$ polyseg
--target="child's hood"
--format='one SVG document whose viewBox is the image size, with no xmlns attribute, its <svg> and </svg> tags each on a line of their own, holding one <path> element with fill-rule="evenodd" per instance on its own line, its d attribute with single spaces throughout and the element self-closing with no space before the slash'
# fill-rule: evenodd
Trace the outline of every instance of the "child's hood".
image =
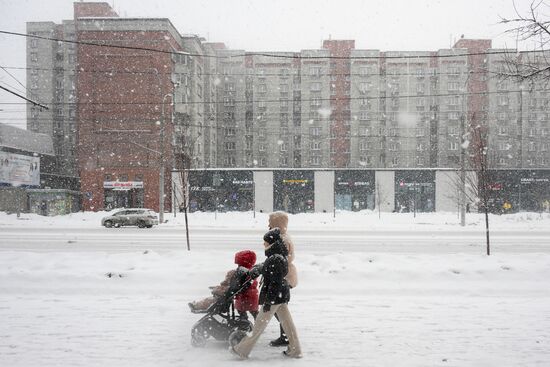
<svg viewBox="0 0 550 367">
<path fill-rule="evenodd" d="M 250 269 L 255 265 L 256 261 L 256 253 L 250 250 L 242 250 L 244 251 L 240 251 L 235 254 L 235 263 L 239 265 L 247 268 Z"/>
</svg>

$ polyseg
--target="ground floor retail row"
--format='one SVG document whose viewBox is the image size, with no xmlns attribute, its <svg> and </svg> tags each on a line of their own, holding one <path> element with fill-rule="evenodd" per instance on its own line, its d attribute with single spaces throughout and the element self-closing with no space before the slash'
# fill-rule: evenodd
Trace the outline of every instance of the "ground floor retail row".
<svg viewBox="0 0 550 367">
<path fill-rule="evenodd" d="M 344 210 L 357 211 L 367 209 L 379 209 L 386 212 L 414 212 L 457 211 L 460 182 L 459 171 L 446 169 L 381 170 L 347 169 L 268 169 L 262 170 L 240 169 L 202 169 L 189 171 L 188 195 L 190 211 L 250 211 L 267 212 L 282 210 L 292 213 L 315 212 L 330 212 L 334 210 Z M 550 207 L 550 170 L 493 170 L 489 172 L 490 202 L 491 211 L 496 213 L 523 211 L 548 211 Z M 174 209 L 183 207 L 182 174 L 173 171 L 173 189 L 175 193 L 172 197 Z M 477 205 L 470 184 L 476 184 L 475 172 L 467 172 L 467 210 L 476 211 Z"/>
</svg>

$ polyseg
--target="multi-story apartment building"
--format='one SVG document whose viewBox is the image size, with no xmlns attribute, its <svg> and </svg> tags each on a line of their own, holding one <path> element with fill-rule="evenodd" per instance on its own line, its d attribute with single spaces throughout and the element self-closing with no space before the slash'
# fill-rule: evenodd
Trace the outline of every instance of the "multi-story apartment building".
<svg viewBox="0 0 550 367">
<path fill-rule="evenodd" d="M 196 35 L 180 35 L 168 19 L 119 18 L 107 3 L 75 3 L 75 18 L 58 24 L 47 22 L 28 23 L 28 33 L 46 38 L 29 38 L 27 49 L 28 83 L 31 97 L 53 107 L 47 111 L 28 105 L 28 129 L 53 136 L 60 173 L 80 177 L 85 209 L 125 205 L 158 207 L 159 150 L 165 152 L 164 169 L 181 168 L 181 161 L 194 168 L 230 167 L 253 168 L 362 168 L 368 169 L 455 168 L 460 165 L 462 136 L 477 146 L 471 130 L 481 125 L 489 141 L 488 152 L 491 166 L 497 168 L 547 168 L 550 156 L 547 138 L 549 94 L 539 85 L 523 85 L 496 77 L 516 50 L 491 50 L 491 40 L 460 39 L 453 48 L 416 52 L 357 49 L 353 40 L 326 40 L 320 49 L 310 49 L 297 52 L 249 52 L 229 49 L 222 43 L 208 43 Z M 113 190 L 112 182 L 125 182 L 130 191 Z M 165 191 L 167 208 L 170 200 L 170 182 L 167 178 Z M 537 62 L 537 54 L 522 55 Z"/>
<path fill-rule="evenodd" d="M 76 131 L 76 109 L 74 104 L 76 96 L 76 47 L 74 43 L 56 42 L 47 39 L 33 38 L 28 38 L 27 45 L 27 81 L 30 98 L 52 107 L 48 109 L 43 109 L 30 104 L 27 104 L 28 130 L 49 135 L 54 143 L 56 158 L 56 171 L 60 178 L 65 178 L 67 186 L 74 186 L 77 176 L 75 143 Z M 76 36 L 74 21 L 63 21 L 61 25 L 50 22 L 27 23 L 27 33 L 41 37 L 74 41 Z"/>
<path fill-rule="evenodd" d="M 83 196 L 83 209 L 90 210 L 123 206 L 144 206 L 159 209 L 159 171 L 165 169 L 165 208 L 170 208 L 171 190 L 170 170 L 182 166 L 183 162 L 192 167 L 214 166 L 217 153 L 217 129 L 215 115 L 216 92 L 214 59 L 207 57 L 215 51 L 195 35 L 180 35 L 168 19 L 121 18 L 105 3 L 74 3 L 75 19 L 58 25 L 50 22 L 28 23 L 29 33 L 43 38 L 29 38 L 28 48 L 29 82 L 31 97 L 53 107 L 44 111 L 28 106 L 28 122 L 30 130 L 53 135 L 60 172 L 79 176 Z"/>
</svg>

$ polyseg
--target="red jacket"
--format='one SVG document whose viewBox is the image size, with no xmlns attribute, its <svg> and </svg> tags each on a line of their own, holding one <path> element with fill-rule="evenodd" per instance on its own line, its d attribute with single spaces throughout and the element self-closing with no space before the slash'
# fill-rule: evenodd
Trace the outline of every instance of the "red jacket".
<svg viewBox="0 0 550 367">
<path fill-rule="evenodd" d="M 247 311 L 258 311 L 259 306 L 258 305 L 259 292 L 258 291 L 258 283 L 255 279 L 248 289 L 240 293 L 235 296 L 235 307 L 237 310 L 242 312 Z M 235 254 L 235 263 L 248 269 L 251 269 L 255 264 L 256 260 L 256 256 L 254 252 L 249 250 L 245 250 L 239 252 Z"/>
</svg>

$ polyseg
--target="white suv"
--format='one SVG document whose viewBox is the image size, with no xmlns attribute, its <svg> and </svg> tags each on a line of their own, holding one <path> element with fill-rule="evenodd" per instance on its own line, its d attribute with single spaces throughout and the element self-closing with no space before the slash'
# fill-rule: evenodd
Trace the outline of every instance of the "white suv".
<svg viewBox="0 0 550 367">
<path fill-rule="evenodd" d="M 150 228 L 154 225 L 158 225 L 158 219 L 157 215 L 154 211 L 149 209 L 138 208 L 136 209 L 123 209 L 116 212 L 109 216 L 102 218 L 101 225 L 108 228 L 115 227 L 128 226 L 132 226 L 136 225 L 140 228 Z"/>
</svg>

